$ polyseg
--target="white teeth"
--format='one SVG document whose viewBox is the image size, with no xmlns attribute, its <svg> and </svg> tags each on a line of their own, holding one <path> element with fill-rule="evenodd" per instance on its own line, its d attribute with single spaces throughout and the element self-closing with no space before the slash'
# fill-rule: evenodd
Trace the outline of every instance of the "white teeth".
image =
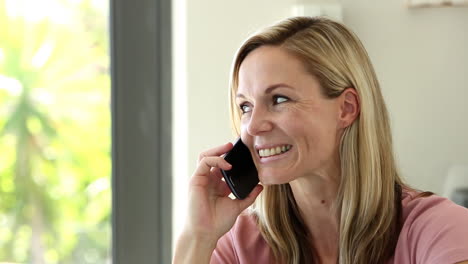
<svg viewBox="0 0 468 264">
<path fill-rule="evenodd" d="M 278 146 L 273 148 L 267 149 L 262 149 L 258 152 L 260 157 L 267 157 L 280 154 L 285 152 L 289 150 L 292 147 L 289 145 L 285 145 L 283 146 Z"/>
<path fill-rule="evenodd" d="M 270 155 L 274 155 L 277 154 L 275 148 L 271 148 L 270 151 Z"/>
</svg>

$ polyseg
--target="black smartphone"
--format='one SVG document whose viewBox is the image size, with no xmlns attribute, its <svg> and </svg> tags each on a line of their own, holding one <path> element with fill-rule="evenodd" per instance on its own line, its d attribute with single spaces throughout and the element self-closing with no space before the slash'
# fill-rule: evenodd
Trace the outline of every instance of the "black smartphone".
<svg viewBox="0 0 468 264">
<path fill-rule="evenodd" d="M 230 170 L 221 170 L 224 178 L 230 189 L 234 195 L 238 199 L 243 199 L 247 197 L 254 188 L 259 182 L 257 170 L 253 161 L 251 154 L 249 150 L 239 138 L 231 150 L 223 158 L 233 166 Z"/>
</svg>

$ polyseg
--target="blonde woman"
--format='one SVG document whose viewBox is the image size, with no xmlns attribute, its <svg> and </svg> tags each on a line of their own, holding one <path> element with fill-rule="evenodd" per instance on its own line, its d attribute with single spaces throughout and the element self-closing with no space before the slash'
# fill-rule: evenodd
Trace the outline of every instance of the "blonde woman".
<svg viewBox="0 0 468 264">
<path fill-rule="evenodd" d="M 468 263 L 468 210 L 436 195 L 418 192 L 402 182 L 395 164 L 388 114 L 373 67 L 364 48 L 356 36 L 343 25 L 324 18 L 295 17 L 285 20 L 250 37 L 239 50 L 234 62 L 231 85 L 231 109 L 234 123 L 242 140 L 248 147 L 253 157 L 261 182 L 245 200 L 233 200 L 228 197 L 230 192 L 219 171 L 232 168 L 221 156 L 233 147 L 228 143 L 202 153 L 190 184 L 190 205 L 188 221 L 177 245 L 174 263 L 335 263 L 347 264 L 404 263 Z M 264 150 L 278 147 L 282 150 L 268 153 Z"/>
</svg>

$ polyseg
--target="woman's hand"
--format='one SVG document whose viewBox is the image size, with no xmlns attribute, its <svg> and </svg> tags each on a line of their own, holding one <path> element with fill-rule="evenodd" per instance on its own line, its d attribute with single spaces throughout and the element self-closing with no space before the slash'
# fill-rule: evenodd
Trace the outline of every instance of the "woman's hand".
<svg viewBox="0 0 468 264">
<path fill-rule="evenodd" d="M 200 154 L 197 167 L 190 181 L 189 190 L 189 209 L 186 225 L 177 245 L 175 263 L 184 263 L 184 261 L 178 261 L 177 259 L 191 260 L 191 263 L 208 263 L 212 253 L 219 238 L 231 229 L 236 219 L 242 211 L 252 204 L 263 188 L 259 185 L 243 200 L 231 199 L 229 196 L 230 190 L 226 183 L 222 180 L 223 176 L 219 169 L 229 170 L 232 166 L 220 156 L 233 148 L 232 142 L 227 144 L 211 149 Z M 190 257 L 192 251 L 196 252 L 194 258 Z M 201 260 L 200 262 L 194 261 L 196 259 Z"/>
<path fill-rule="evenodd" d="M 229 170 L 232 166 L 220 156 L 233 148 L 232 142 L 227 144 L 214 148 L 200 154 L 197 167 L 191 179 L 189 189 L 189 198 L 190 196 L 188 222 L 185 230 L 198 236 L 216 241 L 224 234 L 231 229 L 236 219 L 242 211 L 252 204 L 262 189 L 260 185 L 255 188 L 250 195 L 243 200 L 232 199 L 228 196 L 231 192 L 226 182 L 222 180 L 223 177 L 220 169 Z"/>
</svg>

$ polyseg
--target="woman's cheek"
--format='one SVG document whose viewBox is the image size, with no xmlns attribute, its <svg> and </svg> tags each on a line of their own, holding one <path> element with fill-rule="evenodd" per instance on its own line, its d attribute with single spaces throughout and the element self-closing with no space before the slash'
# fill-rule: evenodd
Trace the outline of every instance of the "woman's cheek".
<svg viewBox="0 0 468 264">
<path fill-rule="evenodd" d="M 240 131 L 240 136 L 245 145 L 249 146 L 253 145 L 251 141 L 252 141 L 252 137 L 250 136 L 249 135 L 247 129 L 247 125 L 241 122 Z"/>
</svg>

